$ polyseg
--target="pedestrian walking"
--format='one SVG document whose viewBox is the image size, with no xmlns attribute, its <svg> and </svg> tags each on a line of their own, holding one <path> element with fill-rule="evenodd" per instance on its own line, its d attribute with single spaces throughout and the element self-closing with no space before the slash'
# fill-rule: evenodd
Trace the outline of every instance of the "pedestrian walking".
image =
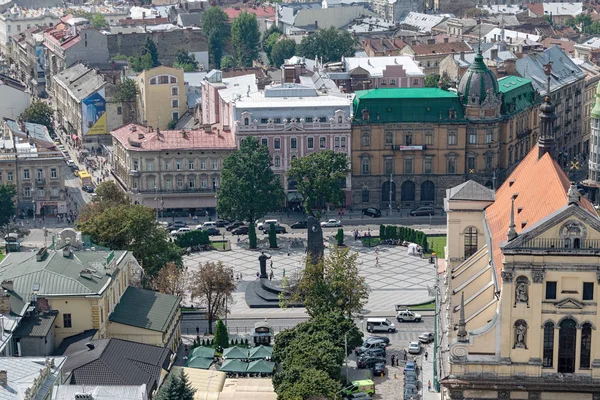
<svg viewBox="0 0 600 400">
<path fill-rule="evenodd" d="M 432 381 L 428 380 L 428 391 L 431 391 L 431 382 Z"/>
<path fill-rule="evenodd" d="M 428 358 L 428 352 L 426 351 L 424 355 L 425 357 L 426 362 Z"/>
<path fill-rule="evenodd" d="M 396 357 L 395 354 L 392 354 L 391 357 L 391 365 L 394 366 L 395 358 Z"/>
<path fill-rule="evenodd" d="M 274 276 L 273 270 L 271 270 L 269 275 L 269 279 L 271 282 Z"/>
<path fill-rule="evenodd" d="M 406 362 L 407 358 L 407 352 L 405 348 L 403 351 L 403 358 Z"/>
</svg>

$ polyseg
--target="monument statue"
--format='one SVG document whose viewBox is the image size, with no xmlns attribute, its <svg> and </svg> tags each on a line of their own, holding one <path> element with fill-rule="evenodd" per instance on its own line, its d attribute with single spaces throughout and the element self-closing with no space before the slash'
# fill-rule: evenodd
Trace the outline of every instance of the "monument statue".
<svg viewBox="0 0 600 400">
<path fill-rule="evenodd" d="M 267 264 L 267 260 L 271 258 L 271 256 L 267 256 L 264 252 L 261 252 L 261 255 L 258 257 L 260 266 L 260 278 L 264 278 L 268 279 L 267 270 L 266 272 Z"/>
<path fill-rule="evenodd" d="M 516 292 L 515 294 L 516 298 L 516 302 L 520 302 L 527 303 L 528 300 L 527 285 L 525 282 L 518 282 L 516 288 Z"/>
<path fill-rule="evenodd" d="M 527 329 L 526 325 L 524 323 L 520 322 L 515 326 L 516 334 L 516 338 L 515 347 L 518 348 L 526 348 L 525 337 Z"/>
<path fill-rule="evenodd" d="M 308 261 L 314 264 L 318 263 L 320 259 L 322 259 L 324 254 L 323 237 L 322 229 L 318 220 L 313 216 L 309 216 L 307 219 L 307 251 Z"/>
</svg>

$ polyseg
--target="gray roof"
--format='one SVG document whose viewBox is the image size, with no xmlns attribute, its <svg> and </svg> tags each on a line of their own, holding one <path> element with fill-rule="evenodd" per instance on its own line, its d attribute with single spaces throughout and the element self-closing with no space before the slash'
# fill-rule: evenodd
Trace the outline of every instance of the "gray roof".
<svg viewBox="0 0 600 400">
<path fill-rule="evenodd" d="M 209 73 L 210 72 L 204 71 L 195 71 L 193 72 L 184 72 L 184 82 L 188 85 L 194 87 L 200 87 L 201 83 L 204 79 Z"/>
<path fill-rule="evenodd" d="M 322 9 L 322 2 L 311 2 L 309 3 L 295 3 L 277 4 L 277 12 L 279 16 L 279 21 L 284 24 L 293 25 L 298 14 L 301 10 L 310 9 Z"/>
<path fill-rule="evenodd" d="M 105 85 L 104 77 L 95 70 L 80 63 L 78 63 L 56 75 L 53 79 L 56 81 L 67 89 L 73 98 L 80 102 L 101 88 Z"/>
<path fill-rule="evenodd" d="M 75 399 L 75 394 L 80 394 L 82 393 L 91 394 L 94 400 L 145 400 L 148 398 L 145 384 L 137 386 L 94 386 L 72 385 L 60 385 L 55 387 L 52 400 L 71 400 Z"/>
<path fill-rule="evenodd" d="M 162 370 L 167 370 L 170 364 L 171 351 L 167 348 L 117 339 L 101 339 L 88 342 L 93 346 L 93 350 L 76 343 L 68 347 L 64 353 L 67 357 L 63 370 L 64 383 L 83 385 L 136 385 L 146 384 L 149 393 L 157 388 L 161 375 Z"/>
<path fill-rule="evenodd" d="M 580 69 L 564 52 L 559 46 L 554 46 L 544 50 L 542 54 L 532 54 L 516 61 L 516 68 L 519 74 L 524 78 L 531 79 L 534 87 L 541 95 L 546 95 L 546 90 L 547 80 L 543 66 L 552 61 L 552 71 L 550 85 L 550 91 L 552 92 L 577 81 L 585 78 L 585 74 Z"/>
<path fill-rule="evenodd" d="M 13 334 L 16 337 L 46 337 L 52 328 L 58 314 L 58 311 L 52 311 L 50 312 L 36 315 L 23 318 L 19 326 Z"/>
<path fill-rule="evenodd" d="M 62 252 L 49 251 L 42 261 L 36 261 L 36 252 L 17 252 L 9 253 L 0 263 L 0 281 L 12 280 L 14 289 L 11 293 L 26 302 L 30 301 L 32 293 L 36 287 L 38 296 L 81 295 L 100 295 L 111 278 L 110 272 L 105 268 L 106 258 L 111 253 L 102 251 L 93 251 L 72 252 L 69 258 L 63 256 Z M 126 251 L 115 251 L 114 262 L 122 262 L 125 258 Z"/>
<path fill-rule="evenodd" d="M 44 125 L 28 122 L 24 122 L 25 132 L 21 131 L 19 124 L 15 121 L 10 119 L 6 119 L 6 124 L 14 134 L 25 136 L 28 134 L 32 139 L 46 142 L 53 143 L 53 139 L 49 136 L 48 129 Z"/>
<path fill-rule="evenodd" d="M 166 332 L 172 319 L 177 312 L 180 301 L 179 297 L 129 286 L 125 291 L 119 302 L 109 317 L 109 321 L 137 327 L 162 332 Z"/>
<path fill-rule="evenodd" d="M 25 399 L 25 391 L 33 386 L 33 381 L 41 375 L 41 370 L 46 366 L 46 358 L 34 357 L 0 357 L 0 370 L 7 371 L 8 384 L 0 386 L 0 400 L 20 400 Z M 32 399 L 37 400 L 43 400 L 48 397 L 51 389 L 58 378 L 65 361 L 65 357 L 53 357 L 54 361 L 54 366 L 50 368 L 50 372 L 45 379 L 42 380 L 42 385 L 36 396 Z"/>
<path fill-rule="evenodd" d="M 190 27 L 194 26 L 199 27 L 201 26 L 201 22 L 202 14 L 200 13 L 183 13 L 178 15 L 178 24 L 183 27 Z"/>
<path fill-rule="evenodd" d="M 461 200 L 484 201 L 495 201 L 495 195 L 493 191 L 478 183 L 472 180 L 470 180 L 462 184 L 449 189 L 449 193 L 448 200 Z"/>
</svg>

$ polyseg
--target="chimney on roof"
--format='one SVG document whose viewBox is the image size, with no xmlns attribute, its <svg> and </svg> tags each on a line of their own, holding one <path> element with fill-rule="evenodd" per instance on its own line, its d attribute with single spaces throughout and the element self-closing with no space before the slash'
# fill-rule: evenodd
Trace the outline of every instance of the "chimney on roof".
<svg viewBox="0 0 600 400">
<path fill-rule="evenodd" d="M 491 49 L 491 60 L 496 60 L 498 57 L 498 48 L 495 48 Z"/>
<path fill-rule="evenodd" d="M 460 60 L 465 61 L 465 53 L 466 52 L 462 51 L 460 53 Z"/>
<path fill-rule="evenodd" d="M 7 381 L 7 370 L 0 370 L 0 385 L 5 386 L 6 386 L 8 382 Z"/>
</svg>

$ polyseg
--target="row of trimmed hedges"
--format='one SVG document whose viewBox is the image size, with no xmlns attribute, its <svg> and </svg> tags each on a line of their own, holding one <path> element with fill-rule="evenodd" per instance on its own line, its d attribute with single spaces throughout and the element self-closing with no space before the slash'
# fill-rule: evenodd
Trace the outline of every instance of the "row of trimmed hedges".
<svg viewBox="0 0 600 400">
<path fill-rule="evenodd" d="M 380 227 L 380 239 L 383 240 L 389 239 L 406 241 L 418 244 L 423 248 L 423 252 L 425 253 L 429 252 L 427 236 L 424 232 L 409 227 L 388 225 L 387 226 L 382 224 Z"/>
</svg>

